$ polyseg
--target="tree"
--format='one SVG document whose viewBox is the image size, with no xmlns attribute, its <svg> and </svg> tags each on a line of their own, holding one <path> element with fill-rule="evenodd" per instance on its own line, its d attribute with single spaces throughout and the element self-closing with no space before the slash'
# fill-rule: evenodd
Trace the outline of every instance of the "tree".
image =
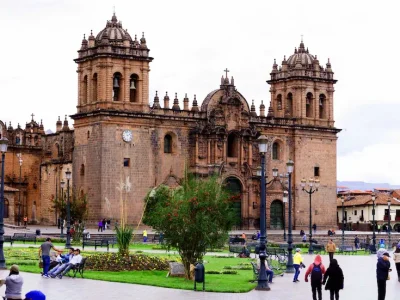
<svg viewBox="0 0 400 300">
<path fill-rule="evenodd" d="M 143 222 L 159 232 L 163 232 L 165 244 L 168 248 L 172 247 L 177 248 L 185 269 L 185 277 L 190 280 L 190 265 L 203 259 L 207 247 L 214 247 L 222 244 L 228 239 L 228 232 L 234 224 L 235 218 L 231 206 L 232 198 L 224 188 L 217 177 L 212 177 L 203 180 L 195 178 L 191 176 L 185 176 L 182 186 L 176 189 L 170 189 L 166 186 L 161 185 L 156 190 L 149 193 L 146 199 L 146 205 Z"/>
</svg>

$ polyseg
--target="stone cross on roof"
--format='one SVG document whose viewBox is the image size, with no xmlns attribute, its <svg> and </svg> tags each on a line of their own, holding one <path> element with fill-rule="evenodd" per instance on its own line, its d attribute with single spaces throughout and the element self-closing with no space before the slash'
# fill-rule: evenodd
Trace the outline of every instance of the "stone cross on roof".
<svg viewBox="0 0 400 300">
<path fill-rule="evenodd" d="M 226 73 L 226 79 L 227 77 L 227 73 L 230 72 L 227 68 L 223 71 Z"/>
</svg>

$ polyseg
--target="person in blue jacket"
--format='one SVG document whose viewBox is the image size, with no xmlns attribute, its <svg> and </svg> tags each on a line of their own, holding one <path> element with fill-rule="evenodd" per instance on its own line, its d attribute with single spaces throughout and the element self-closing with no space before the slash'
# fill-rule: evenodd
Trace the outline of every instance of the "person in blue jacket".
<svg viewBox="0 0 400 300">
<path fill-rule="evenodd" d="M 378 258 L 376 273 L 377 278 L 378 294 L 378 300 L 385 300 L 386 292 L 386 281 L 388 280 L 389 272 L 391 271 L 390 267 L 390 263 L 389 260 L 390 256 L 388 252 L 386 252 L 381 256 L 383 257 Z"/>
</svg>

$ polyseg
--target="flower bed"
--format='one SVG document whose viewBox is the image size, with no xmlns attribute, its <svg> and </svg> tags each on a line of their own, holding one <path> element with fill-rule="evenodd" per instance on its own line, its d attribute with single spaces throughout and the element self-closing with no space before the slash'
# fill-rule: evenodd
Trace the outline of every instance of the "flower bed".
<svg viewBox="0 0 400 300">
<path fill-rule="evenodd" d="M 99 253 L 88 256 L 86 263 L 85 268 L 89 270 L 104 271 L 126 271 L 133 270 L 137 271 L 150 270 L 169 270 L 169 265 L 167 260 L 161 258 L 140 254 L 134 254 L 127 256 L 122 256 L 116 253 Z"/>
</svg>

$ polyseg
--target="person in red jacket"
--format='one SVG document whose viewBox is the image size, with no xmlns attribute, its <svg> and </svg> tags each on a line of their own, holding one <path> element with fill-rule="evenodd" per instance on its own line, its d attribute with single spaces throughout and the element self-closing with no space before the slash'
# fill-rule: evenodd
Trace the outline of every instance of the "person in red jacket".
<svg viewBox="0 0 400 300">
<path fill-rule="evenodd" d="M 311 279 L 311 283 L 313 300 L 317 300 L 316 293 L 318 290 L 318 300 L 322 300 L 322 287 L 323 277 L 326 271 L 325 267 L 322 263 L 322 259 L 320 255 L 316 255 L 314 262 L 309 266 L 305 274 L 305 282 L 308 282 L 308 276 L 310 275 Z"/>
</svg>

